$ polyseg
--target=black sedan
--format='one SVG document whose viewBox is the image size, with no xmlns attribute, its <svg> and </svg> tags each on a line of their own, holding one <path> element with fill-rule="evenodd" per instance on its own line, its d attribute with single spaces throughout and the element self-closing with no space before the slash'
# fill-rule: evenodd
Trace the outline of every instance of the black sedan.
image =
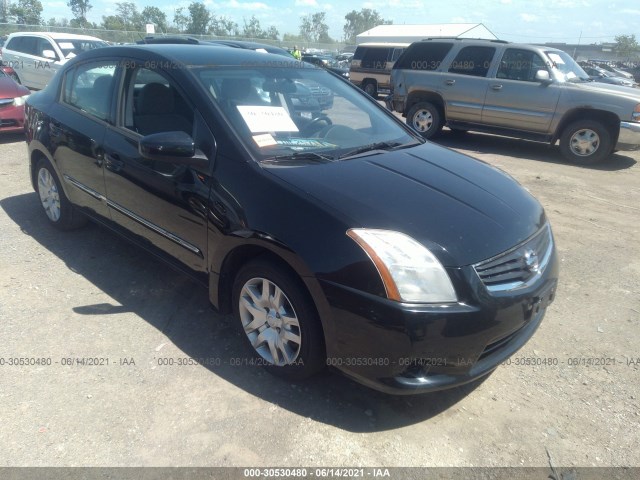
<svg viewBox="0 0 640 480">
<path fill-rule="evenodd" d="M 67 63 L 44 90 L 29 96 L 26 117 L 31 180 L 50 224 L 63 230 L 78 228 L 90 217 L 170 262 L 208 288 L 210 301 L 218 311 L 233 313 L 252 353 L 270 372 L 293 380 L 309 376 L 329 365 L 374 388 L 391 393 L 416 393 L 452 387 L 488 374 L 532 337 L 555 294 L 559 267 L 551 229 L 541 205 L 507 174 L 476 160 L 424 141 L 358 89 L 322 69 L 284 57 L 248 50 L 199 45 L 143 45 L 104 48 L 85 53 Z M 336 101 L 320 115 L 309 115 L 293 106 L 297 82 L 312 81 L 329 90 Z"/>
</svg>

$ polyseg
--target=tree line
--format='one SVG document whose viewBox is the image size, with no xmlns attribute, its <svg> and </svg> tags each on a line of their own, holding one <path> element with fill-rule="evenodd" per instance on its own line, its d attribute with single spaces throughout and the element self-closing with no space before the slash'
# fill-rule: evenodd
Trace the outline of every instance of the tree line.
<svg viewBox="0 0 640 480">
<path fill-rule="evenodd" d="M 42 4 L 40 0 L 0 0 L 0 23 L 10 23 L 45 26 L 130 31 L 144 31 L 147 24 L 154 24 L 156 33 L 163 33 L 226 36 L 241 36 L 251 38 L 280 40 L 280 31 L 273 25 L 264 28 L 254 14 L 248 19 L 244 17 L 241 25 L 227 16 L 213 14 L 202 2 L 194 1 L 187 7 L 176 8 L 172 19 L 168 18 L 165 12 L 155 6 L 146 6 L 140 11 L 134 2 L 123 2 L 115 3 L 116 14 L 103 16 L 100 23 L 87 21 L 87 16 L 93 6 L 89 0 L 68 0 L 67 4 L 72 14 L 72 19 L 60 19 L 52 18 L 46 21 L 42 18 Z M 325 12 L 317 12 L 301 16 L 298 34 L 285 33 L 281 40 L 294 42 L 333 43 L 337 41 L 330 36 Z M 346 15 L 342 40 L 347 43 L 355 43 L 356 35 L 381 24 L 389 24 L 393 22 L 383 19 L 376 10 L 364 8 L 359 11 L 353 10 Z"/>
</svg>

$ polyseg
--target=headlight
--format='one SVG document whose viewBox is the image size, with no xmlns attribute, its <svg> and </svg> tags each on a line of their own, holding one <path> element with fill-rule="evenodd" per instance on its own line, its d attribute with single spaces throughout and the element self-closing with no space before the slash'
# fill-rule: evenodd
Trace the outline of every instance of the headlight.
<svg viewBox="0 0 640 480">
<path fill-rule="evenodd" d="M 347 235 L 359 244 L 371 259 L 377 268 L 385 287 L 388 298 L 397 301 L 428 303 L 451 303 L 457 301 L 456 293 L 449 277 L 444 268 L 434 255 L 424 246 L 405 234 L 393 231 L 361 228 L 347 230 Z"/>
<path fill-rule="evenodd" d="M 15 97 L 13 101 L 13 105 L 16 106 L 20 106 L 24 105 L 27 98 L 28 98 L 29 94 L 19 97 Z"/>
</svg>

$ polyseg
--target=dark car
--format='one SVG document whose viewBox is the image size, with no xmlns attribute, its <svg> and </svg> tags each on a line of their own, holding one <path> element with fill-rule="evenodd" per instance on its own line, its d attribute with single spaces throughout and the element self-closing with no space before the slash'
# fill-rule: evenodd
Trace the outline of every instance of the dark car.
<svg viewBox="0 0 640 480">
<path fill-rule="evenodd" d="M 33 94 L 27 102 L 27 134 L 31 179 L 50 224 L 63 230 L 79 227 L 89 217 L 172 263 L 208 289 L 210 301 L 219 312 L 232 313 L 256 358 L 271 372 L 292 380 L 307 377 L 330 365 L 368 386 L 391 393 L 416 393 L 456 386 L 486 375 L 522 347 L 538 327 L 556 291 L 558 264 L 551 228 L 541 205 L 508 175 L 477 160 L 424 141 L 363 92 L 326 71 L 295 60 L 249 50 L 196 45 L 147 45 L 98 49 L 70 60 L 44 91 Z M 318 118 L 298 114 L 290 103 L 298 80 L 310 80 L 331 91 L 336 101 Z"/>
<path fill-rule="evenodd" d="M 588 74 L 590 79 L 597 82 L 630 87 L 636 87 L 638 84 L 631 77 L 631 79 L 624 77 L 617 76 L 609 71 L 596 66 L 582 66 L 583 70 Z"/>
<path fill-rule="evenodd" d="M 16 83 L 16 82 L 0 69 L 0 132 L 24 132 L 24 109 L 25 101 L 31 92 L 25 87 Z"/>
<path fill-rule="evenodd" d="M 349 68 L 335 59 L 331 57 L 327 56 L 323 56 L 312 54 L 302 54 L 302 60 L 304 61 L 326 69 L 349 80 Z"/>
</svg>

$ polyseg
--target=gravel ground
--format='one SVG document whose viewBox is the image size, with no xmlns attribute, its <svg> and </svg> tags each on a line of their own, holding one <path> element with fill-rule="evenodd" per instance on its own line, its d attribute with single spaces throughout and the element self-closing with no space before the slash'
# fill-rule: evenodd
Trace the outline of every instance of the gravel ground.
<svg viewBox="0 0 640 480">
<path fill-rule="evenodd" d="M 438 142 L 502 168 L 518 180 L 542 202 L 553 225 L 561 261 L 561 280 L 556 299 L 537 333 L 512 360 L 483 381 L 446 392 L 399 398 L 374 392 L 330 371 L 303 384 L 291 385 L 250 366 L 237 366 L 234 359 L 247 357 L 241 339 L 230 318 L 217 316 L 209 309 L 206 291 L 108 231 L 94 225 L 73 233 L 61 233 L 49 227 L 28 181 L 26 149 L 21 136 L 0 136 L 0 358 L 6 361 L 0 368 L 0 466 L 548 466 L 548 451 L 557 466 L 640 466 L 640 346 L 640 153 L 618 153 L 610 163 L 595 169 L 564 165 L 556 147 L 480 134 L 455 135 L 447 130 Z M 222 358 L 220 365 L 178 365 L 196 358 Z M 41 358 L 40 365 L 9 366 L 9 358 Z M 97 358 L 99 365 L 76 365 L 75 358 Z"/>
</svg>

